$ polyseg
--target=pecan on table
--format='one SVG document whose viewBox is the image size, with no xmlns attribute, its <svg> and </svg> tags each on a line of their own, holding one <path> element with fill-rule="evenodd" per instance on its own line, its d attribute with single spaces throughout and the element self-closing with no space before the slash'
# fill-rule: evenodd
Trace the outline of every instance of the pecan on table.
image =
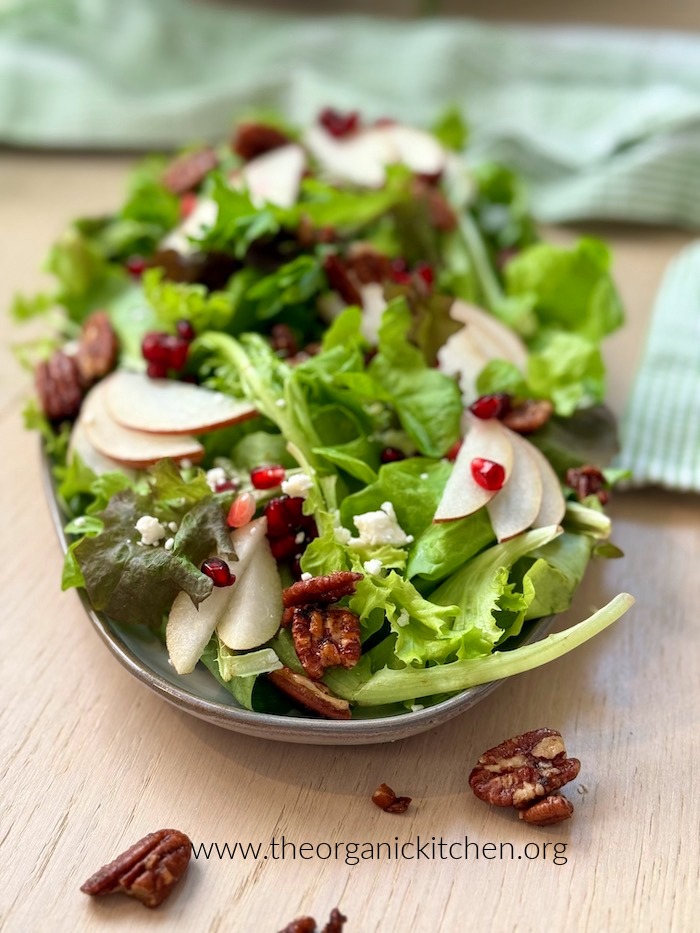
<svg viewBox="0 0 700 933">
<path fill-rule="evenodd" d="M 540 728 L 509 739 L 484 753 L 469 776 L 469 783 L 475 795 L 486 802 L 499 807 L 513 806 L 517 809 L 524 809 L 562 787 L 577 776 L 580 768 L 580 761 L 574 758 L 567 758 L 564 742 L 560 733 L 549 728 Z"/>
<path fill-rule="evenodd" d="M 321 606 L 297 607 L 292 608 L 291 630 L 296 653 L 307 675 L 313 680 L 320 680 L 327 668 L 340 666 L 346 669 L 352 668 L 359 661 L 361 653 L 361 634 L 358 616 L 347 609 Z"/>
<path fill-rule="evenodd" d="M 311 605 L 328 605 L 354 593 L 357 583 L 363 579 L 363 574 L 346 571 L 337 571 L 328 575 L 297 581 L 283 591 L 283 606 L 286 608 Z"/>
<path fill-rule="evenodd" d="M 318 933 L 317 925 L 314 918 L 306 916 L 296 919 L 286 926 L 280 933 Z M 339 908 L 334 908 L 331 912 L 329 920 L 320 933 L 342 933 L 347 917 L 340 913 Z"/>
<path fill-rule="evenodd" d="M 169 895 L 173 887 L 186 872 L 191 854 L 191 843 L 186 835 L 174 829 L 163 829 L 146 836 L 90 877 L 81 887 L 81 891 L 92 896 L 100 896 L 115 893 L 122 893 L 136 898 L 149 908 L 157 908 Z"/>
<path fill-rule="evenodd" d="M 81 406 L 83 395 L 80 373 L 75 359 L 62 351 L 57 349 L 48 361 L 39 362 L 35 370 L 35 384 L 41 408 L 48 419 L 56 422 L 75 418 Z"/>
<path fill-rule="evenodd" d="M 570 818 L 573 814 L 574 808 L 572 803 L 565 797 L 559 794 L 552 794 L 533 804 L 526 809 L 519 811 L 519 818 L 528 823 L 542 826 L 555 824 Z"/>
<path fill-rule="evenodd" d="M 267 673 L 268 679 L 279 689 L 300 705 L 326 718 L 342 720 L 351 719 L 351 714 L 349 702 L 339 698 L 332 694 L 328 687 L 321 683 L 316 683 L 307 677 L 297 673 L 286 667 Z"/>
<path fill-rule="evenodd" d="M 586 465 L 579 467 L 569 468 L 566 473 L 565 484 L 576 492 L 577 498 L 581 501 L 590 495 L 596 495 L 602 505 L 606 504 L 609 499 L 608 484 L 602 472 L 596 467 L 592 465 Z"/>
<path fill-rule="evenodd" d="M 105 311 L 95 311 L 84 321 L 75 360 L 84 389 L 88 388 L 95 382 L 109 373 L 116 366 L 118 350 L 118 342 L 116 334 Z"/>
<path fill-rule="evenodd" d="M 235 135 L 231 142 L 231 148 L 237 155 L 245 161 L 249 161 L 257 157 L 273 150 L 284 146 L 291 142 L 290 137 L 278 128 L 266 124 L 249 122 L 240 124 L 237 128 Z"/>
<path fill-rule="evenodd" d="M 320 933 L 342 933 L 344 925 L 348 918 L 340 912 L 338 908 L 333 908 L 328 922 Z"/>
<path fill-rule="evenodd" d="M 181 195 L 197 188 L 211 170 L 218 165 L 218 157 L 213 149 L 206 147 L 180 156 L 171 162 L 166 168 L 162 176 L 163 185 L 174 194 Z"/>
<path fill-rule="evenodd" d="M 524 435 L 532 434 L 543 427 L 551 418 L 554 410 L 552 403 L 547 400 L 528 399 L 514 406 L 502 419 L 504 425 L 517 433 Z"/>
<path fill-rule="evenodd" d="M 402 813 L 406 811 L 412 800 L 412 798 L 404 796 L 397 796 L 393 789 L 383 782 L 377 788 L 372 795 L 372 802 L 378 807 L 386 812 L 393 813 Z"/>
</svg>

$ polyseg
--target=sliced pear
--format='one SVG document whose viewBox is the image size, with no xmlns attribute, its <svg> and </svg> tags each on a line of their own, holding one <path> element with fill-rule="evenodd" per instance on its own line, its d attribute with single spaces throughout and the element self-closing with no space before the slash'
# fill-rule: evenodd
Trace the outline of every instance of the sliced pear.
<svg viewBox="0 0 700 933">
<path fill-rule="evenodd" d="M 304 138 L 305 144 L 327 174 L 334 179 L 365 187 L 376 188 L 381 187 L 385 180 L 384 165 L 393 160 L 393 149 L 387 139 L 376 131 L 364 131 L 343 139 L 336 139 L 321 126 L 313 125 L 306 130 Z"/>
<path fill-rule="evenodd" d="M 467 432 L 447 483 L 433 520 L 435 522 L 450 521 L 465 517 L 473 513 L 493 499 L 497 491 L 490 491 L 478 485 L 472 476 L 471 463 L 474 458 L 482 458 L 491 460 L 500 464 L 504 467 L 507 483 L 513 467 L 514 454 L 510 436 L 501 423 L 495 419 L 481 420 L 466 412 L 465 417 Z"/>
<path fill-rule="evenodd" d="M 533 446 L 516 434 L 503 427 L 504 431 L 508 433 L 513 447 L 513 464 L 512 471 L 506 483 L 498 494 L 486 504 L 493 529 L 499 543 L 508 540 L 525 531 L 533 525 L 541 509 L 543 492 L 541 473 L 535 458 L 531 452 Z M 555 521 L 547 524 L 557 524 Z"/>
<path fill-rule="evenodd" d="M 276 563 L 267 540 L 263 539 L 258 544 L 242 577 L 236 581 L 233 595 L 218 623 L 217 632 L 222 642 L 233 650 L 248 650 L 262 645 L 275 635 L 280 625 L 282 613 L 282 584 Z"/>
<path fill-rule="evenodd" d="M 79 416 L 72 429 L 68 452 L 68 461 L 75 453 L 82 462 L 97 475 L 119 470 L 133 477 L 133 472 L 118 462 L 105 456 L 96 449 L 88 439 L 84 426 Z"/>
<path fill-rule="evenodd" d="M 293 206 L 297 201 L 301 180 L 306 164 L 306 154 L 298 144 L 290 144 L 268 152 L 248 162 L 242 169 L 242 174 L 254 205 L 259 207 L 268 202 L 284 208 Z"/>
<path fill-rule="evenodd" d="M 202 446 L 195 438 L 185 435 L 159 434 L 147 434 L 124 427 L 113 418 L 106 404 L 107 380 L 103 380 L 90 391 L 84 400 L 80 420 L 88 441 L 99 453 L 122 466 L 138 469 L 148 467 L 164 457 L 178 461 L 187 459 L 196 462 L 202 458 L 204 451 Z"/>
<path fill-rule="evenodd" d="M 459 384 L 465 404 L 470 404 L 478 395 L 476 384 L 477 378 L 489 359 L 474 338 L 472 329 L 466 326 L 450 336 L 442 347 L 438 348 L 437 357 L 440 369 L 444 374 L 458 377 Z"/>
<path fill-rule="evenodd" d="M 156 435 L 201 434 L 248 419 L 256 415 L 256 410 L 249 402 L 191 384 L 167 379 L 152 379 L 143 373 L 119 371 L 104 379 L 106 404 L 112 417 L 121 425 L 132 430 Z"/>
<path fill-rule="evenodd" d="M 360 287 L 363 311 L 361 322 L 362 335 L 373 345 L 377 343 L 380 324 L 383 313 L 387 306 L 382 285 L 378 283 L 368 283 Z"/>
<path fill-rule="evenodd" d="M 558 478 L 553 468 L 545 456 L 535 445 L 525 441 L 532 456 L 539 470 L 542 484 L 542 499 L 540 509 L 532 523 L 533 528 L 545 527 L 562 523 L 566 509 L 566 501 Z"/>
<path fill-rule="evenodd" d="M 507 360 L 522 369 L 526 366 L 528 354 L 525 345 L 518 335 L 499 320 L 476 306 L 458 299 L 453 302 L 449 313 L 453 319 L 472 327 L 477 341 L 489 355 L 489 359 L 497 357 Z"/>
<path fill-rule="evenodd" d="M 446 163 L 446 153 L 439 141 L 431 134 L 411 126 L 395 123 L 370 131 L 384 136 L 393 152 L 390 162 L 401 162 L 410 168 L 415 173 L 427 175 L 437 175 L 444 170 Z"/>
<path fill-rule="evenodd" d="M 190 673 L 194 669 L 234 594 L 257 547 L 264 538 L 267 526 L 266 519 L 262 517 L 231 533 L 231 541 L 239 561 L 231 562 L 231 567 L 237 578 L 236 583 L 230 587 L 214 587 L 210 595 L 196 607 L 187 593 L 181 591 L 175 599 L 166 623 L 166 645 L 170 659 L 176 671 L 180 674 Z"/>
<path fill-rule="evenodd" d="M 171 249 L 183 255 L 187 255 L 196 251 L 196 246 L 191 243 L 189 237 L 200 238 L 208 228 L 215 223 L 218 213 L 218 204 L 211 198 L 200 197 L 195 207 L 186 219 L 163 239 L 159 245 L 160 250 Z"/>
</svg>

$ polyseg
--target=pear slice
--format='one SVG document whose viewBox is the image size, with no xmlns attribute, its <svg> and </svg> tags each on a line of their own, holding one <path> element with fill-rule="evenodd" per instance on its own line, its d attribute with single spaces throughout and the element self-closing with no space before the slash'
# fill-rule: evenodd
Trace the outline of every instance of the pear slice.
<svg viewBox="0 0 700 933">
<path fill-rule="evenodd" d="M 377 343 L 379 330 L 383 313 L 387 306 L 385 298 L 383 285 L 376 283 L 370 283 L 360 286 L 360 292 L 363 310 L 361 322 L 361 329 L 363 337 L 373 345 Z"/>
<path fill-rule="evenodd" d="M 465 404 L 471 404 L 478 395 L 476 384 L 478 376 L 488 362 L 489 358 L 475 339 L 473 329 L 466 326 L 449 336 L 444 345 L 438 349 L 437 356 L 440 370 L 447 375 L 458 377 L 459 384 Z"/>
<path fill-rule="evenodd" d="M 233 596 L 257 547 L 265 537 L 267 522 L 265 518 L 260 518 L 231 533 L 232 545 L 239 560 L 230 564 L 237 578 L 232 587 L 214 587 L 210 595 L 197 607 L 186 592 L 181 591 L 174 600 L 166 626 L 166 645 L 170 659 L 176 671 L 180 674 L 190 673 L 194 669 Z"/>
<path fill-rule="evenodd" d="M 79 417 L 72 428 L 68 452 L 68 462 L 75 455 L 79 456 L 81 461 L 98 476 L 108 472 L 121 471 L 132 477 L 135 475 L 132 470 L 126 468 L 118 462 L 105 456 L 96 449 L 88 439 L 84 426 L 80 417 Z"/>
<path fill-rule="evenodd" d="M 313 125 L 305 131 L 304 142 L 327 175 L 336 180 L 370 188 L 380 188 L 385 180 L 384 165 L 394 160 L 394 150 L 387 138 L 376 130 L 361 132 L 343 139 L 336 139 L 321 126 Z"/>
<path fill-rule="evenodd" d="M 541 509 L 543 493 L 541 473 L 532 451 L 532 445 L 515 433 L 503 427 L 504 432 L 508 432 L 513 449 L 513 464 L 512 471 L 506 483 L 499 493 L 486 504 L 493 529 L 499 543 L 507 540 L 525 531 L 533 525 Z M 558 524 L 556 521 L 547 524 Z"/>
<path fill-rule="evenodd" d="M 497 419 L 481 420 L 466 412 L 464 417 L 464 421 L 468 429 L 434 517 L 433 522 L 450 521 L 465 517 L 475 512 L 494 498 L 498 491 L 487 490 L 477 484 L 472 475 L 471 463 L 474 458 L 485 458 L 501 464 L 505 471 L 507 485 L 513 466 L 514 454 L 510 434 Z"/>
<path fill-rule="evenodd" d="M 282 584 L 276 563 L 267 540 L 263 539 L 258 544 L 243 575 L 234 586 L 234 593 L 217 625 L 217 632 L 222 642 L 233 650 L 248 650 L 262 645 L 275 635 L 280 625 L 282 613 Z"/>
<path fill-rule="evenodd" d="M 267 202 L 283 208 L 292 207 L 297 201 L 301 180 L 306 164 L 306 154 L 298 144 L 290 144 L 268 152 L 248 162 L 241 171 L 252 200 L 256 207 L 260 207 Z"/>
<path fill-rule="evenodd" d="M 94 387 L 84 399 L 80 417 L 81 426 L 89 443 L 102 455 L 122 466 L 138 469 L 148 467 L 164 457 L 179 461 L 186 459 L 195 462 L 202 458 L 204 451 L 202 446 L 195 438 L 186 435 L 158 434 L 147 434 L 124 427 L 113 418 L 106 404 L 107 380 L 103 380 Z"/>
<path fill-rule="evenodd" d="M 200 197 L 191 213 L 180 225 L 166 235 L 159 245 L 160 250 L 172 250 L 186 256 L 196 252 L 197 247 L 190 241 L 189 237 L 201 238 L 205 231 L 215 223 L 218 213 L 218 205 L 212 198 Z"/>
<path fill-rule="evenodd" d="M 393 151 L 391 161 L 403 163 L 415 173 L 431 176 L 437 175 L 443 171 L 446 165 L 446 152 L 440 143 L 433 135 L 417 128 L 397 123 L 388 125 L 370 131 L 384 136 Z"/>
<path fill-rule="evenodd" d="M 496 357 L 504 359 L 523 369 L 527 362 L 528 353 L 524 343 L 518 335 L 497 318 L 474 305 L 469 304 L 457 298 L 453 303 L 450 309 L 450 315 L 453 319 L 465 324 L 472 329 L 477 342 L 490 359 Z"/>
<path fill-rule="evenodd" d="M 532 528 L 538 528 L 562 524 L 566 509 L 566 502 L 559 479 L 550 463 L 544 455 L 535 445 L 525 441 L 532 456 L 539 470 L 542 484 L 542 499 L 540 509 L 532 523 Z"/>
<path fill-rule="evenodd" d="M 152 379 L 143 373 L 119 371 L 104 379 L 106 404 L 112 417 L 125 428 L 155 435 L 201 434 L 251 418 L 258 413 L 249 402 L 191 384 L 167 379 Z"/>
</svg>

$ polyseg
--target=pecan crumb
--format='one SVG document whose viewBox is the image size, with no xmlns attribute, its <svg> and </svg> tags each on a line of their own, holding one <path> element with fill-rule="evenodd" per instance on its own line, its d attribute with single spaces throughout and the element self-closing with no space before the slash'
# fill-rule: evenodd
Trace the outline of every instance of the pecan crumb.
<svg viewBox="0 0 700 933">
<path fill-rule="evenodd" d="M 346 720 L 351 718 L 351 714 L 349 702 L 334 695 L 325 684 L 316 683 L 309 678 L 293 671 L 289 668 L 284 667 L 267 674 L 268 679 L 279 689 L 300 705 L 328 719 Z"/>
<path fill-rule="evenodd" d="M 525 810 L 553 793 L 577 776 L 581 765 L 578 759 L 568 758 L 562 736 L 558 731 L 546 728 L 540 728 L 509 739 L 483 753 L 469 777 L 469 783 L 475 795 L 486 802 L 499 807 L 511 806 L 519 810 Z M 562 812 L 565 804 L 548 804 Z"/>
<path fill-rule="evenodd" d="M 528 823 L 542 826 L 555 824 L 570 818 L 574 811 L 574 806 L 567 798 L 559 794 L 551 794 L 519 812 L 519 818 Z"/>
<path fill-rule="evenodd" d="M 514 406 L 502 419 L 504 425 L 516 432 L 523 435 L 529 435 L 542 428 L 551 418 L 554 410 L 551 402 L 543 399 L 528 399 Z"/>
<path fill-rule="evenodd" d="M 315 919 L 313 917 L 305 916 L 296 919 L 286 926 L 280 933 L 319 933 Z M 340 912 L 338 908 L 333 908 L 330 915 L 329 921 L 324 926 L 320 933 L 342 933 L 347 917 Z"/>
<path fill-rule="evenodd" d="M 592 465 L 586 465 L 579 467 L 572 467 L 566 471 L 565 484 L 576 492 L 577 498 L 581 501 L 590 495 L 596 495 L 602 505 L 606 504 L 609 499 L 608 484 L 601 470 Z"/>
<path fill-rule="evenodd" d="M 378 807 L 386 812 L 393 813 L 404 813 L 407 809 L 413 799 L 406 796 L 397 796 L 391 787 L 382 782 L 376 789 L 372 795 L 372 802 Z"/>
<path fill-rule="evenodd" d="M 176 158 L 168 165 L 163 174 L 162 179 L 163 184 L 172 194 L 181 195 L 197 188 L 211 170 L 218 165 L 218 157 L 213 149 L 208 147 L 196 151 L 184 154 Z"/>
<path fill-rule="evenodd" d="M 157 908 L 169 895 L 173 887 L 186 872 L 191 854 L 191 843 L 186 835 L 174 829 L 163 829 L 147 835 L 111 862 L 102 867 L 81 886 L 81 891 L 92 896 L 100 896 L 115 893 L 121 893 L 136 898 L 149 908 Z"/>
</svg>

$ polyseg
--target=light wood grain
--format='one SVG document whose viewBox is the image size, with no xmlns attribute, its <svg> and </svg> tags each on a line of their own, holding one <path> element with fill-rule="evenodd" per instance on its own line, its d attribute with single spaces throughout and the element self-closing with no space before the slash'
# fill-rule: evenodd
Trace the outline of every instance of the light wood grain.
<svg viewBox="0 0 700 933">
<path fill-rule="evenodd" d="M 61 558 L 39 486 L 36 439 L 22 431 L 18 412 L 28 383 L 10 357 L 8 343 L 22 336 L 3 318 L 0 375 L 3 449 L 1 582 L 4 606 L 0 643 L 3 883 L 0 887 L 0 927 L 10 932 L 169 929 L 177 920 L 185 930 L 274 932 L 300 913 L 325 918 L 337 903 L 349 915 L 348 933 L 411 931 L 691 931 L 697 927 L 700 812 L 694 774 L 698 748 L 699 499 L 647 491 L 615 497 L 615 541 L 626 550 L 626 560 L 594 565 L 562 626 L 579 618 L 621 589 L 633 591 L 639 603 L 619 624 L 550 667 L 512 679 L 471 712 L 430 734 L 384 747 L 335 749 L 277 745 L 237 736 L 185 716 L 133 681 L 98 642 L 74 593 L 59 594 Z M 165 825 L 181 828 L 197 842 L 268 842 L 272 835 L 296 842 L 407 841 L 418 837 L 514 844 L 515 860 L 367 862 L 353 867 L 338 861 L 195 861 L 184 884 L 167 906 L 154 913 L 120 897 L 94 903 L 77 890 L 92 870 L 147 832 Z M 1 246 L 0 305 L 5 306 L 15 288 L 37 288 L 37 263 L 68 216 L 107 209 L 117 200 L 128 161 L 124 158 L 13 154 L 0 154 Z M 583 768 L 570 790 L 577 814 L 561 827 L 534 829 L 477 801 L 468 790 L 466 777 L 478 753 L 506 736 L 545 724 L 561 729 Z M 617 273 L 630 313 L 630 324 L 610 345 L 612 396 L 618 411 L 626 394 L 663 264 L 688 237 L 674 232 L 616 229 Z M 389 816 L 372 807 L 369 794 L 383 780 L 416 800 L 405 816 Z M 566 843 L 566 865 L 541 859 L 516 858 L 526 843 Z"/>
</svg>

